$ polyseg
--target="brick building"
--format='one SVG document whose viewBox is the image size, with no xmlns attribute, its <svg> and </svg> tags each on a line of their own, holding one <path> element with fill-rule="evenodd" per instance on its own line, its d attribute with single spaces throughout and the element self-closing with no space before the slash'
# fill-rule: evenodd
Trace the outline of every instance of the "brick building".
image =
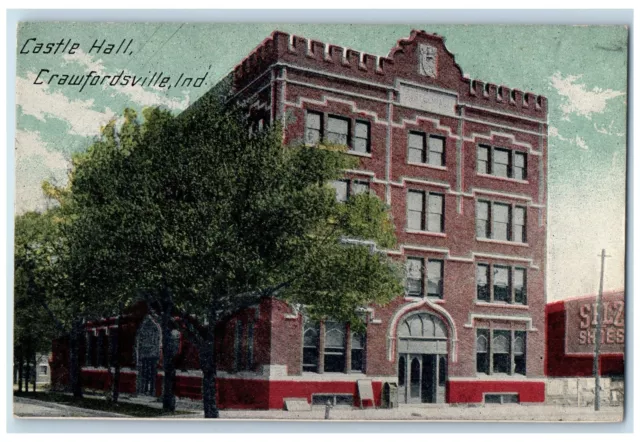
<svg viewBox="0 0 640 442">
<path fill-rule="evenodd" d="M 384 252 L 406 263 L 406 293 L 383 308 L 368 305 L 366 334 L 352 334 L 348 325 L 331 322 L 310 324 L 292 307 L 271 298 L 228 319 L 220 329 L 219 400 L 222 408 L 283 408 L 284 398 L 303 398 L 313 403 L 359 404 L 358 380 L 370 381 L 375 401 L 379 404 L 383 382 L 397 383 L 400 403 L 544 402 L 547 131 L 547 102 L 544 97 L 466 78 L 439 36 L 413 30 L 409 38 L 398 41 L 387 57 L 380 57 L 275 31 L 238 65 L 224 82 L 231 85 L 230 99 L 248 105 L 256 129 L 279 120 L 283 127 L 285 144 L 314 143 L 322 139 L 350 146 L 349 154 L 359 157 L 359 168 L 347 171 L 345 180 L 334 183 L 339 200 L 358 192 L 373 192 L 391 206 L 399 247 Z M 157 368 L 157 324 L 141 310 L 130 325 L 130 380 L 127 389 L 156 394 L 161 385 Z M 193 348 L 181 339 L 177 395 L 199 397 L 201 380 Z M 140 381 L 140 348 L 150 348 L 146 366 L 158 389 Z M 144 337 L 156 343 L 150 347 L 142 342 Z M 97 379 L 99 375 L 91 375 L 88 367 L 85 378 Z"/>
<path fill-rule="evenodd" d="M 547 377 L 547 400 L 553 403 L 561 403 L 578 404 L 592 402 L 595 389 L 594 360 L 597 318 L 597 298 L 594 294 L 552 302 L 546 305 L 546 334 L 547 348 L 545 358 L 545 373 Z M 601 384 L 603 401 L 613 405 L 622 403 L 624 395 L 625 305 L 625 290 L 616 290 L 602 293 L 602 318 L 600 346 L 599 373 L 602 377 Z"/>
</svg>

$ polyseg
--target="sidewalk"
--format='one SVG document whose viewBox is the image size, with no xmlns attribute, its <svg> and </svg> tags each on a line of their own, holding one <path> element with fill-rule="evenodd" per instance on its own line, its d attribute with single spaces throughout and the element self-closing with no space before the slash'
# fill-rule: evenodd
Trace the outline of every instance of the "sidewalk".
<svg viewBox="0 0 640 442">
<path fill-rule="evenodd" d="M 470 421 L 501 421 L 542 422 L 619 422 L 623 419 L 624 407 L 620 406 L 613 407 L 607 406 L 596 412 L 590 407 L 565 406 L 549 404 L 545 405 L 525 405 L 515 404 L 501 405 L 455 406 L 444 404 L 440 405 L 424 405 L 410 406 L 406 405 L 393 409 L 383 409 L 338 407 L 330 410 L 330 420 L 414 420 L 447 421 L 457 420 Z M 220 410 L 220 417 L 224 419 L 274 419 L 297 420 L 324 420 L 325 406 L 315 406 L 309 411 L 261 410 Z M 176 409 L 190 412 L 190 415 L 174 416 L 181 419 L 204 418 L 202 402 L 185 399 L 176 399 Z M 162 402 L 156 399 L 142 396 L 128 398 L 123 400 L 154 407 L 162 408 Z"/>
<path fill-rule="evenodd" d="M 388 409 L 337 407 L 330 410 L 330 420 L 394 420 L 451 421 L 538 422 L 619 422 L 623 419 L 624 407 L 620 406 L 613 407 L 609 406 L 602 407 L 598 413 L 591 407 L 564 406 L 551 404 L 545 405 L 526 405 L 516 404 L 494 405 L 462 406 L 440 404 L 438 405 L 403 405 L 398 408 Z M 220 410 L 220 418 L 246 420 L 254 419 L 303 420 L 325 420 L 325 406 L 315 406 L 309 411 L 261 410 Z M 204 413 L 202 409 L 202 402 L 188 399 L 176 399 L 176 410 L 189 413 L 167 417 L 160 417 L 157 419 L 204 419 Z M 120 399 L 121 403 L 131 403 L 161 409 L 162 401 L 157 398 L 145 396 L 132 396 L 122 395 Z M 99 417 L 109 417 L 128 418 L 128 416 L 115 415 Z M 59 407 L 75 408 L 62 405 L 54 404 Z M 85 393 L 89 397 L 103 398 Z"/>
</svg>

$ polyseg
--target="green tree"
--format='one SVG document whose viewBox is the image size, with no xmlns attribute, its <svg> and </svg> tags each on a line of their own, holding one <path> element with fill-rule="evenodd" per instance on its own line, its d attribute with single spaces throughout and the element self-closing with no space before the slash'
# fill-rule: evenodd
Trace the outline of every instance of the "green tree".
<svg viewBox="0 0 640 442">
<path fill-rule="evenodd" d="M 29 378 L 30 373 L 23 373 L 23 366 L 34 362 L 34 371 L 36 353 L 48 353 L 51 347 L 51 341 L 55 336 L 65 332 L 65 327 L 58 321 L 56 313 L 64 307 L 56 299 L 59 280 L 58 254 L 59 238 L 55 210 L 50 210 L 44 213 L 28 212 L 15 218 L 14 278 L 14 357 L 19 370 L 19 391 L 22 391 L 23 378 Z M 35 392 L 35 376 L 33 388 Z M 25 389 L 28 391 L 28 381 Z"/>
<path fill-rule="evenodd" d="M 394 245 L 393 225 L 385 205 L 373 195 L 361 195 L 344 204 L 337 202 L 329 181 L 342 177 L 343 170 L 356 165 L 340 146 L 282 146 L 279 128 L 251 134 L 239 111 L 225 109 L 213 101 L 175 118 L 155 108 L 144 111 L 144 124 L 138 124 L 132 111 L 125 111 L 125 125 L 117 131 L 114 124 L 105 133 L 104 144 L 94 145 L 85 161 L 77 162 L 69 195 L 73 214 L 67 237 L 77 264 L 69 273 L 87 292 L 100 292 L 111 304 L 128 300 L 140 288 L 161 317 L 163 343 L 170 343 L 174 315 L 183 314 L 182 328 L 199 344 L 205 417 L 218 417 L 215 389 L 216 373 L 215 325 L 229 315 L 268 296 L 276 296 L 293 303 L 306 305 L 309 316 L 361 323 L 356 308 L 372 303 L 383 304 L 401 292 L 399 268 L 384 255 L 372 252 L 368 246 L 345 244 L 344 237 L 372 240 L 384 247 Z M 163 405 L 168 412 L 174 409 L 173 385 L 175 376 L 172 346 L 163 349 L 164 372 Z M 208 320 L 205 330 L 192 326 L 186 313 L 205 312 Z"/>
</svg>

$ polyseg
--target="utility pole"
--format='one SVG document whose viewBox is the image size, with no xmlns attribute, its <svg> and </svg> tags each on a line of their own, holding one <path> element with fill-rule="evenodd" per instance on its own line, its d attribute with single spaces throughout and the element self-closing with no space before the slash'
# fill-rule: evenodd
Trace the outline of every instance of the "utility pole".
<svg viewBox="0 0 640 442">
<path fill-rule="evenodd" d="M 597 317 L 595 337 L 595 348 L 593 366 L 593 371 L 595 379 L 595 390 L 594 407 L 595 411 L 600 411 L 600 367 L 599 363 L 600 357 L 600 350 L 602 326 L 602 300 L 603 286 L 604 272 L 605 258 L 609 256 L 605 254 L 605 249 L 602 249 L 601 256 L 601 268 L 599 290 L 597 300 L 597 305 L 596 309 L 597 313 Z"/>
</svg>

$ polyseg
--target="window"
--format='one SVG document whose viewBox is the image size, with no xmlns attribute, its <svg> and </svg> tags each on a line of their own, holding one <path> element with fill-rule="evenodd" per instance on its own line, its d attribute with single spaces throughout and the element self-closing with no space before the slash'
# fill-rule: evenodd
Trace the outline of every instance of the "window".
<svg viewBox="0 0 640 442">
<path fill-rule="evenodd" d="M 324 372 L 345 372 L 345 343 L 346 328 L 344 323 L 330 322 L 325 322 L 324 347 Z"/>
<path fill-rule="evenodd" d="M 85 334 L 85 338 L 86 345 L 85 352 L 85 366 L 95 366 L 95 362 L 94 358 L 95 354 L 95 336 L 92 331 Z"/>
<path fill-rule="evenodd" d="M 488 146 L 484 146 L 480 145 L 477 151 L 477 167 L 478 173 L 486 174 L 490 174 L 490 170 L 489 155 L 490 149 Z"/>
<path fill-rule="evenodd" d="M 409 190 L 407 196 L 407 228 L 413 230 L 419 230 L 440 233 L 444 232 L 444 195 L 436 193 L 426 193 L 422 191 Z M 425 207 L 429 210 L 425 214 Z"/>
<path fill-rule="evenodd" d="M 477 329 L 476 336 L 476 369 L 477 373 L 483 373 L 488 375 L 495 374 L 505 374 L 510 375 L 517 374 L 526 375 L 526 331 L 490 329 Z"/>
<path fill-rule="evenodd" d="M 433 193 L 429 193 L 428 198 L 428 209 L 427 226 L 427 230 L 433 232 L 442 232 L 444 229 L 444 218 L 443 214 L 444 204 L 444 196 L 440 194 Z"/>
<path fill-rule="evenodd" d="M 515 331 L 514 350 L 514 368 L 516 374 L 526 375 L 526 331 Z"/>
<path fill-rule="evenodd" d="M 425 145 L 425 135 L 418 133 L 410 132 L 408 145 L 409 149 L 409 162 L 414 163 L 427 163 L 427 157 Z"/>
<path fill-rule="evenodd" d="M 407 225 L 409 229 L 416 230 L 424 230 L 425 226 L 424 205 L 424 199 L 425 195 L 424 192 L 409 190 L 407 196 L 407 202 L 408 220 Z"/>
<path fill-rule="evenodd" d="M 427 267 L 427 296 L 442 298 L 443 294 L 443 260 L 429 260 Z"/>
<path fill-rule="evenodd" d="M 318 359 L 319 325 L 315 323 L 307 323 L 305 326 L 303 341 L 303 371 L 318 372 Z"/>
<path fill-rule="evenodd" d="M 352 193 L 355 195 L 361 194 L 365 194 L 369 193 L 370 189 L 370 186 L 368 182 L 364 181 L 353 181 L 352 184 Z"/>
<path fill-rule="evenodd" d="M 408 162 L 412 163 L 429 164 L 435 166 L 445 166 L 445 152 L 444 154 L 445 140 L 443 137 L 431 135 L 427 137 L 426 134 L 418 132 L 409 132 L 408 139 Z"/>
<path fill-rule="evenodd" d="M 320 113 L 308 111 L 306 115 L 305 128 L 305 143 L 307 144 L 314 145 L 320 142 L 322 138 L 323 115 Z"/>
<path fill-rule="evenodd" d="M 491 168 L 492 174 L 497 176 L 504 177 L 510 177 L 511 167 L 510 159 L 511 159 L 510 151 L 508 150 L 495 148 L 493 152 Z"/>
<path fill-rule="evenodd" d="M 493 204 L 492 223 L 492 238 L 497 240 L 510 241 L 510 222 L 511 216 L 510 211 L 511 207 L 507 204 L 495 203 Z"/>
<path fill-rule="evenodd" d="M 500 177 L 521 180 L 527 180 L 527 153 L 503 148 L 492 147 L 487 145 L 479 145 L 477 149 L 477 172 L 480 174 L 488 174 Z"/>
<path fill-rule="evenodd" d="M 103 367 L 108 366 L 108 355 L 107 353 L 108 349 L 108 345 L 106 333 L 105 329 L 99 329 L 96 344 L 96 367 Z"/>
<path fill-rule="evenodd" d="M 516 268 L 514 271 L 514 303 L 527 305 L 526 286 L 526 270 L 521 268 Z"/>
<path fill-rule="evenodd" d="M 336 194 L 336 198 L 338 202 L 345 202 L 353 195 L 357 195 L 362 194 L 369 193 L 370 189 L 370 185 L 367 181 L 355 180 L 351 180 L 346 179 L 342 180 L 331 181 L 331 186 L 335 188 Z"/>
<path fill-rule="evenodd" d="M 329 143 L 343 145 L 350 145 L 350 120 L 347 118 L 335 116 L 328 116 L 327 135 L 327 140 Z"/>
<path fill-rule="evenodd" d="M 253 369 L 254 349 L 254 325 L 252 322 L 248 324 L 247 337 L 247 349 L 246 364 L 246 368 L 250 370 Z"/>
<path fill-rule="evenodd" d="M 510 276 L 510 267 L 497 266 L 493 266 L 493 275 L 494 301 L 510 302 L 511 298 L 510 287 L 511 289 Z"/>
<path fill-rule="evenodd" d="M 522 243 L 526 243 L 526 208 L 517 206 L 514 209 L 513 235 L 513 241 Z"/>
<path fill-rule="evenodd" d="M 365 372 L 365 354 L 366 338 L 364 334 L 352 332 L 351 335 L 351 371 L 360 372 Z"/>
<path fill-rule="evenodd" d="M 513 178 L 520 180 L 527 180 L 526 154 L 521 152 L 514 152 L 514 161 Z"/>
<path fill-rule="evenodd" d="M 502 203 L 483 201 L 477 201 L 476 206 L 476 237 L 504 241 L 509 241 L 521 243 L 526 243 L 527 239 L 526 230 L 526 208 L 521 206 L 512 206 L 506 203 Z"/>
<path fill-rule="evenodd" d="M 424 265 L 424 260 L 420 258 L 407 258 L 406 263 L 406 291 L 408 296 L 422 297 L 424 293 L 424 276 L 425 272 Z M 427 296 L 443 298 L 443 260 L 431 259 L 427 261 L 427 267 L 426 271 L 427 277 Z"/>
<path fill-rule="evenodd" d="M 493 373 L 505 373 L 510 374 L 511 366 L 510 355 L 511 341 L 510 343 L 511 332 L 507 330 L 493 330 L 492 349 L 492 361 Z"/>
<path fill-rule="evenodd" d="M 43 375 L 46 375 L 48 371 L 48 367 L 45 365 L 40 365 L 39 368 L 39 373 Z"/>
<path fill-rule="evenodd" d="M 362 153 L 366 153 L 370 152 L 370 126 L 369 122 L 357 120 L 355 126 L 355 134 L 353 148 L 354 151 Z"/>
<path fill-rule="evenodd" d="M 242 360 L 242 337 L 243 333 L 242 326 L 242 322 L 237 320 L 235 326 L 234 349 L 234 371 L 239 371 L 243 369 Z"/>
<path fill-rule="evenodd" d="M 490 238 L 490 227 L 489 208 L 490 206 L 488 202 L 478 201 L 476 207 L 476 236 L 480 238 Z"/>
<path fill-rule="evenodd" d="M 504 265 L 477 264 L 476 271 L 477 301 L 491 302 L 495 301 L 527 305 L 526 286 L 526 269 Z"/>
<path fill-rule="evenodd" d="M 444 149 L 445 141 L 443 137 L 430 136 L 428 140 L 428 147 L 427 160 L 428 164 L 436 166 L 445 166 Z"/>
<path fill-rule="evenodd" d="M 349 194 L 349 180 L 337 180 L 331 182 L 332 187 L 334 187 L 336 194 L 336 198 L 338 202 L 346 202 L 348 198 Z"/>
<path fill-rule="evenodd" d="M 423 260 L 419 258 L 407 258 L 406 263 L 406 291 L 409 296 L 422 296 L 423 268 Z"/>
<path fill-rule="evenodd" d="M 477 372 L 481 373 L 490 374 L 489 365 L 489 330 L 483 329 L 477 329 L 476 348 L 476 358 Z"/>
<path fill-rule="evenodd" d="M 447 360 L 446 356 L 441 356 L 439 357 L 438 368 L 438 384 L 443 387 L 446 385 L 447 369 Z"/>
<path fill-rule="evenodd" d="M 477 299 L 483 301 L 490 302 L 489 272 L 489 266 L 484 264 L 478 264 L 476 268 Z"/>
</svg>

